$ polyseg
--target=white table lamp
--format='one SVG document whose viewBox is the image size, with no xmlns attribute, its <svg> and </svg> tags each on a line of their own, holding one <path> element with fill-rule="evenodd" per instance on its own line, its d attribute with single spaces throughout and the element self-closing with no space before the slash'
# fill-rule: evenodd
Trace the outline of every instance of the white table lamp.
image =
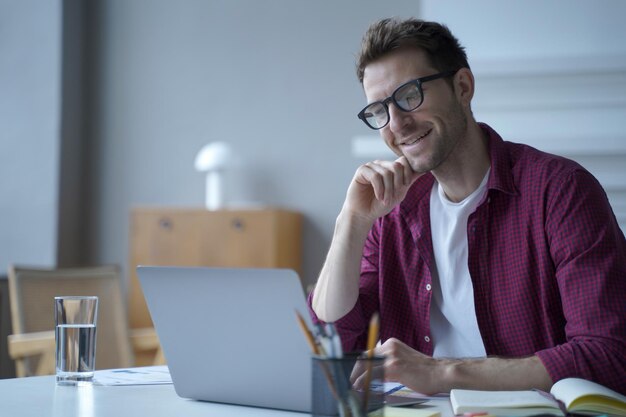
<svg viewBox="0 0 626 417">
<path fill-rule="evenodd" d="M 229 167 L 231 160 L 231 151 L 229 145 L 223 142 L 213 142 L 204 146 L 197 155 L 195 159 L 195 167 L 197 171 L 206 172 L 206 188 L 205 205 L 208 210 L 217 210 L 223 207 L 222 183 L 224 170 Z"/>
</svg>

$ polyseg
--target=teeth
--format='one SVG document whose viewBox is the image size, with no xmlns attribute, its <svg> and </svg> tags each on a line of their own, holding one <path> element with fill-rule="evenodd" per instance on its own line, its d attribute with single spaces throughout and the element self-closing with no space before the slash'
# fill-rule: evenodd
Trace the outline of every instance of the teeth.
<svg viewBox="0 0 626 417">
<path fill-rule="evenodd" d="M 419 138 L 417 138 L 411 141 L 405 142 L 405 145 L 411 145 L 415 143 L 421 139 L 421 137 Z"/>
<path fill-rule="evenodd" d="M 420 140 L 426 136 L 430 133 L 430 130 L 429 130 L 422 135 L 412 140 L 407 141 L 402 144 L 404 145 L 411 145 L 415 143 Z"/>
</svg>

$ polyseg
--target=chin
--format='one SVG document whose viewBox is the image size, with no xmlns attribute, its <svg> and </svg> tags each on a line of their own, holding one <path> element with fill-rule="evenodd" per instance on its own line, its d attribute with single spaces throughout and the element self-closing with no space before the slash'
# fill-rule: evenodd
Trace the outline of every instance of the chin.
<svg viewBox="0 0 626 417">
<path fill-rule="evenodd" d="M 410 159 L 409 158 L 409 163 L 413 171 L 419 174 L 422 174 L 430 171 L 429 167 L 428 167 L 423 164 Z"/>
<path fill-rule="evenodd" d="M 435 162 L 431 160 L 427 160 L 412 158 L 407 158 L 413 171 L 417 173 L 422 174 L 433 171 L 438 165 L 434 163 Z"/>
</svg>

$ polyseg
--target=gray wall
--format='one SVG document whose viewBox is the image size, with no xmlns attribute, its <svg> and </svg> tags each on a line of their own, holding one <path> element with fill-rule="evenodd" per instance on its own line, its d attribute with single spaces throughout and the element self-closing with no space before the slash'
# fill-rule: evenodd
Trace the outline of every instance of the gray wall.
<svg viewBox="0 0 626 417">
<path fill-rule="evenodd" d="M 225 200 L 233 203 L 243 201 L 296 209 L 305 214 L 304 243 L 304 279 L 312 283 L 320 269 L 346 187 L 358 162 L 350 156 L 350 137 L 363 129 L 355 115 L 363 103 L 362 91 L 354 75 L 354 55 L 363 32 L 370 22 L 383 15 L 419 15 L 416 1 L 352 1 L 348 2 L 275 0 L 199 1 L 110 0 L 91 2 L 90 21 L 92 44 L 91 124 L 87 135 L 94 141 L 89 199 L 93 205 L 89 243 L 92 261 L 124 263 L 127 259 L 129 207 L 140 205 L 201 207 L 204 203 L 204 176 L 193 169 L 194 158 L 204 144 L 218 140 L 228 142 L 242 161 L 236 172 L 232 172 Z"/>
<path fill-rule="evenodd" d="M 626 231 L 626 116 L 626 30 L 621 21 L 626 14 L 626 2 L 618 0 L 595 2 L 585 0 L 557 1 L 530 0 L 520 1 L 476 0 L 469 2 L 453 0 L 421 0 L 421 10 L 423 18 L 442 21 L 449 25 L 466 46 L 476 81 L 476 93 L 472 103 L 475 119 L 487 122 L 508 140 L 525 143 L 543 150 L 576 160 L 593 173 L 605 189 L 622 230 Z M 354 154 L 364 159 L 380 158 L 390 153 L 376 134 L 353 137 Z"/>
<path fill-rule="evenodd" d="M 33 0 L 14 1 L 10 0 L 0 0 L 0 275 L 4 274 L 9 263 L 25 263 L 37 265 L 52 265 L 56 262 L 58 205 L 61 97 L 61 70 L 62 8 L 60 0 L 41 1 Z"/>
<path fill-rule="evenodd" d="M 428 17 L 446 22 L 468 47 L 469 54 L 489 90 L 503 77 L 491 67 L 505 60 L 505 76 L 517 74 L 519 61 L 532 74 L 532 62 L 558 61 L 557 69 L 578 56 L 587 62 L 594 53 L 599 57 L 591 74 L 605 76 L 603 57 L 617 55 L 617 81 L 622 80 L 625 28 L 614 20 L 626 14 L 625 1 L 521 1 L 477 0 L 472 2 L 445 0 L 342 1 L 250 0 L 108 0 L 74 1 L 0 0 L 0 239 L 0 269 L 8 262 L 52 263 L 119 263 L 127 270 L 129 209 L 138 205 L 201 207 L 204 201 L 204 177 L 193 169 L 194 156 L 206 142 L 227 141 L 241 158 L 239 167 L 229 173 L 226 199 L 233 204 L 255 203 L 292 208 L 305 213 L 304 256 L 305 280 L 312 284 L 322 263 L 348 183 L 357 165 L 369 156 L 352 154 L 351 143 L 354 136 L 371 135 L 354 116 L 363 104 L 363 95 L 354 75 L 354 57 L 363 31 L 372 20 L 389 15 Z M 609 149 L 617 165 L 626 166 L 620 136 L 613 136 Z M 480 114 L 501 117 L 500 104 L 476 104 Z M 624 108 L 623 94 L 602 103 L 614 113 Z M 59 215 L 59 202 L 69 202 Z M 503 118 L 502 129 L 513 125 Z M 588 152 L 590 144 L 575 151 Z"/>
</svg>

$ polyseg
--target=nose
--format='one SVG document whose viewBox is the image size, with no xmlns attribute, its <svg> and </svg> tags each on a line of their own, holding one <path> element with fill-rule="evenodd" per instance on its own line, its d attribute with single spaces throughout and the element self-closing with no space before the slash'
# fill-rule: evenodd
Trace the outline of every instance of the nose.
<svg viewBox="0 0 626 417">
<path fill-rule="evenodd" d="M 394 103 L 390 103 L 388 107 L 389 115 L 390 118 L 389 123 L 390 130 L 395 133 L 403 130 L 410 122 L 410 116 L 409 112 L 402 111 Z"/>
</svg>

